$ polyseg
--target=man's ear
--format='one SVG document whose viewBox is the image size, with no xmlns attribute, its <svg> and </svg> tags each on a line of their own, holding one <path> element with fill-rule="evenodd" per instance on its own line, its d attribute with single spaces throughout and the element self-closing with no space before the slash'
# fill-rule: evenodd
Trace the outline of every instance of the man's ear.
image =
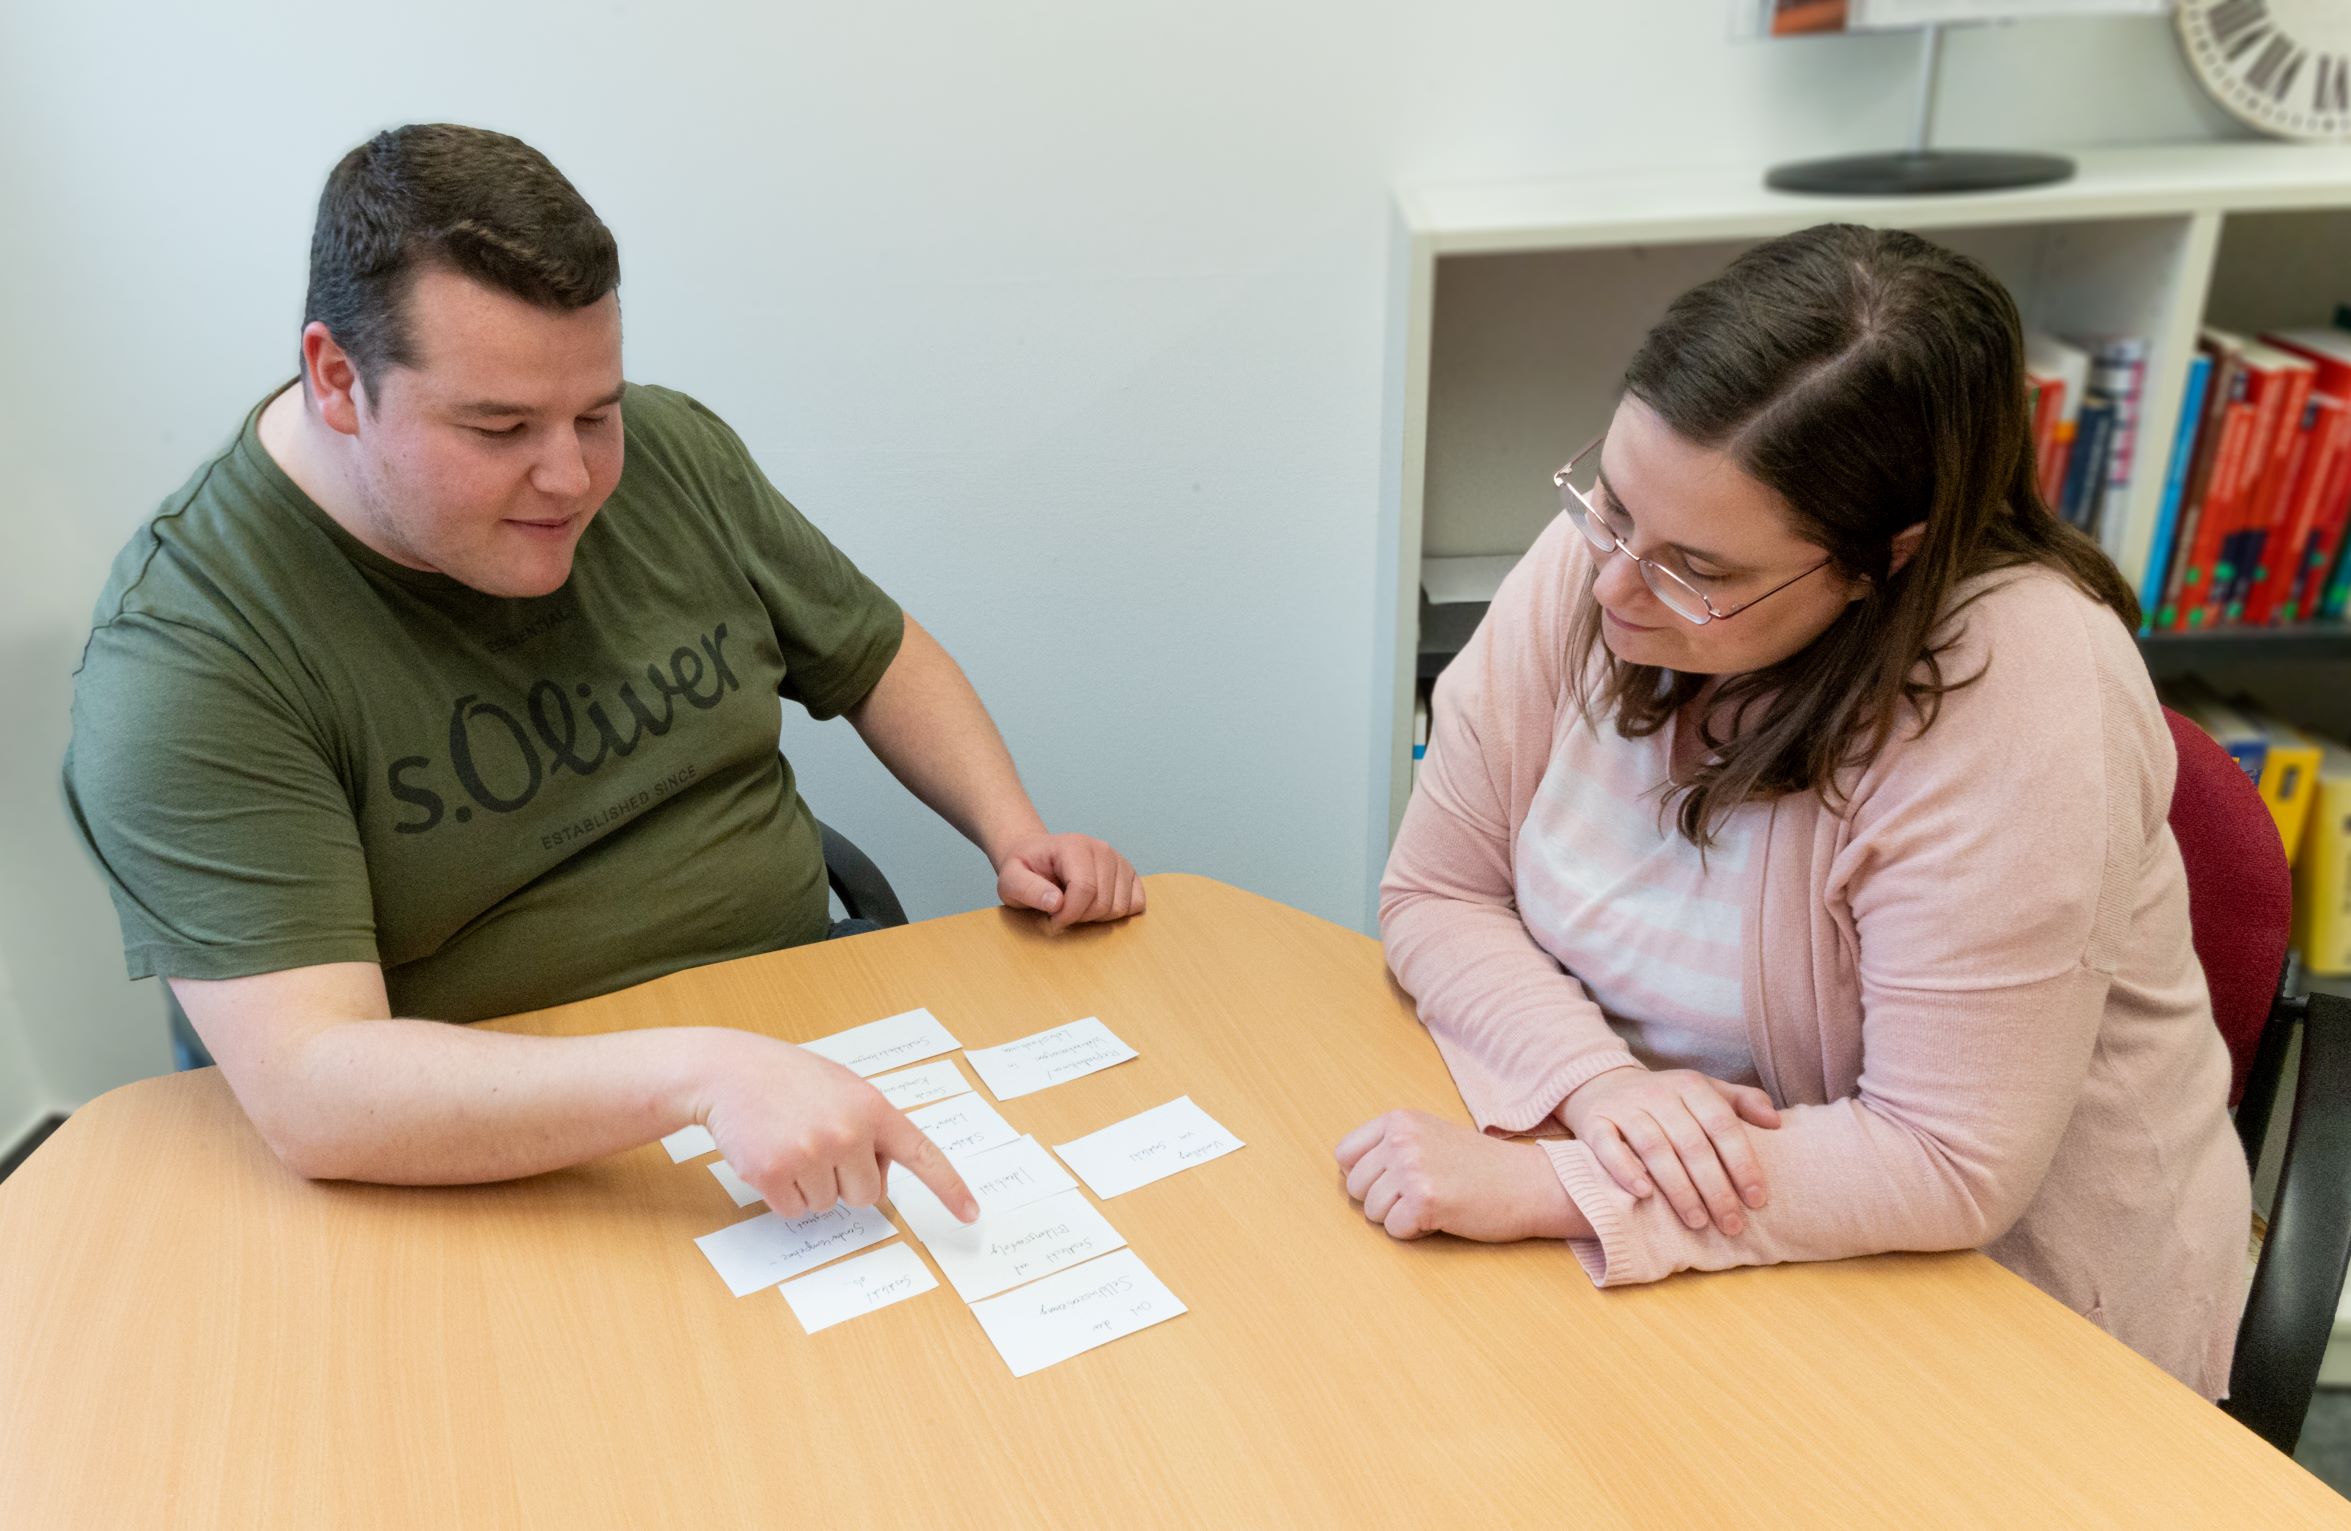
<svg viewBox="0 0 2351 1531">
<path fill-rule="evenodd" d="M 1889 574 L 1899 573 L 1915 555 L 1923 540 L 1926 529 L 1924 521 L 1911 525 L 1897 534 L 1891 545 Z"/>
<path fill-rule="evenodd" d="M 307 395 L 327 425 L 343 435 L 357 435 L 365 399 L 365 387 L 352 360 L 334 339 L 323 321 L 312 321 L 304 327 L 301 337 L 303 368 Z"/>
</svg>

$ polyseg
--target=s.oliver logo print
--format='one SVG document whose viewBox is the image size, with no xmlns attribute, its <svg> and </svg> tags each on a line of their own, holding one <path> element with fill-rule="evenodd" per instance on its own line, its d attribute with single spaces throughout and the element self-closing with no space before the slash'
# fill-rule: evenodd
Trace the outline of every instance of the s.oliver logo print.
<svg viewBox="0 0 2351 1531">
<path fill-rule="evenodd" d="M 414 812 L 393 824 L 399 834 L 422 834 L 450 819 L 468 823 L 475 807 L 502 815 L 525 808 L 557 772 L 591 776 L 610 760 L 631 756 L 646 738 L 666 736 L 677 719 L 676 701 L 705 712 L 742 687 L 722 652 L 728 629 L 723 623 L 697 640 L 699 648 L 681 645 L 668 656 L 666 672 L 659 662 L 645 665 L 646 695 L 640 695 L 633 678 L 619 683 L 609 704 L 585 681 L 569 689 L 551 678 L 536 679 L 513 708 L 471 692 L 453 699 L 448 719 L 447 767 L 467 801 L 449 810 L 443 793 L 427 783 L 436 775 L 433 756 L 412 754 L 392 761 L 386 772 L 391 795 Z"/>
</svg>

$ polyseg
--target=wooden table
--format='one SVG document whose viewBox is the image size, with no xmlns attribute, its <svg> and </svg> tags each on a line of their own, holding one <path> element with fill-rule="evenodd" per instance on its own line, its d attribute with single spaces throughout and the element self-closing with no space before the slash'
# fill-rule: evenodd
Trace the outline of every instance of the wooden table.
<svg viewBox="0 0 2351 1531">
<path fill-rule="evenodd" d="M 213 1070 L 132 1084 L 83 1108 L 0 1189 L 0 1526 L 1053 1526 L 2260 1525 L 2351 1522 L 2351 1505 L 2087 1322 L 1976 1254 L 1892 1257 L 1699 1276 L 1603 1294 L 1556 1245 L 1393 1244 L 1345 1198 L 1330 1146 L 1379 1109 L 1410 1104 L 1461 1118 L 1448 1076 L 1368 939 L 1210 881 L 1159 876 L 1142 920 L 1048 939 L 1031 918 L 992 910 L 679 974 L 626 992 L 498 1024 L 547 1034 L 721 1021 L 802 1039 L 923 1004 L 975 1046 L 1097 1013 L 1142 1052 L 1133 1062 L 1002 1106 L 1012 1123 L 1053 1143 L 1188 1092 L 1250 1146 L 1106 1204 L 1106 1213 L 1191 1312 L 1029 1377 L 1015 1380 L 949 1286 L 809 1337 L 774 1292 L 731 1298 L 690 1241 L 741 1216 L 701 1166 L 672 1164 L 657 1145 L 519 1184 L 430 1191 L 303 1183 L 271 1158 Z"/>
</svg>

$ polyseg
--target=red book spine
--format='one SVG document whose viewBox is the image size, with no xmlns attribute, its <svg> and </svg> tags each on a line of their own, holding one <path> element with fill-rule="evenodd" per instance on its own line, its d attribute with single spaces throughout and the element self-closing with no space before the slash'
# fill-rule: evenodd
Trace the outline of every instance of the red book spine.
<svg viewBox="0 0 2351 1531">
<path fill-rule="evenodd" d="M 2297 433 L 2294 467 L 2285 496 L 2285 510 L 2262 555 L 2263 573 L 2246 600 L 2245 621 L 2255 625 L 2272 625 L 2291 604 L 2297 574 L 2321 514 L 2321 492 L 2333 480 L 2344 444 L 2347 420 L 2344 401 L 2330 394 L 2312 393 L 2306 411 L 2310 428 Z"/>
<path fill-rule="evenodd" d="M 2315 375 L 2311 369 L 2299 367 L 2274 372 L 2270 388 L 2282 391 L 2267 448 L 2253 460 L 2254 480 L 2245 510 L 2232 584 L 2226 592 L 2228 620 L 2253 620 L 2248 609 L 2252 590 L 2266 577 L 2267 561 L 2276 549 L 2271 546 L 2290 510 L 2291 481 L 2309 444 L 2307 429 L 2316 426 L 2306 410 Z"/>
<path fill-rule="evenodd" d="M 2242 401 L 2230 404 L 2222 417 L 2222 432 L 2199 519 L 2195 545 L 2184 571 L 2181 592 L 2172 628 L 2181 629 L 2202 626 L 2208 620 L 2206 606 L 2214 584 L 2219 554 L 2238 499 L 2237 486 L 2249 438 L 2254 430 L 2258 412 L 2256 404 Z"/>
</svg>

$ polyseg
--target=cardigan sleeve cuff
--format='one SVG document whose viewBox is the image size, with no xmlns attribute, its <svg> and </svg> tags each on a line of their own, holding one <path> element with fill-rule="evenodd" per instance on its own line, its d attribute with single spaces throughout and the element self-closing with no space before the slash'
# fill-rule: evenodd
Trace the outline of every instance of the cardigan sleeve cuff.
<svg viewBox="0 0 2351 1531">
<path fill-rule="evenodd" d="M 1566 1191 L 1595 1233 L 1591 1238 L 1570 1238 L 1565 1241 L 1596 1286 L 1624 1285 L 1655 1278 L 1639 1274 L 1627 1209 L 1631 1199 L 1598 1165 L 1588 1146 L 1574 1139 L 1551 1139 L 1541 1143 Z"/>
<path fill-rule="evenodd" d="M 1553 1117 L 1568 1095 L 1592 1078 L 1618 1069 L 1645 1067 L 1622 1045 L 1597 1049 L 1572 1057 L 1543 1075 L 1535 1087 L 1508 1098 L 1466 1101 L 1481 1129 L 1512 1134 L 1528 1132 Z"/>
</svg>

